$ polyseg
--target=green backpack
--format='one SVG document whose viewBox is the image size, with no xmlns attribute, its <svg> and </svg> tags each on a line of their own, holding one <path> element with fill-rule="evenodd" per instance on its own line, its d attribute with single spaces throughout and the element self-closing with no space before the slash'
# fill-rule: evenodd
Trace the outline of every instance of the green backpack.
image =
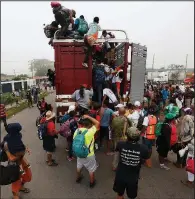
<svg viewBox="0 0 195 199">
<path fill-rule="evenodd" d="M 84 34 L 86 34 L 88 31 L 88 26 L 87 22 L 83 19 L 79 19 L 79 23 L 78 32 Z"/>
<path fill-rule="evenodd" d="M 170 125 L 168 123 L 160 122 L 159 121 L 156 125 L 155 132 L 156 137 L 157 137 L 161 135 L 162 126 L 163 124 L 167 124 Z"/>
</svg>

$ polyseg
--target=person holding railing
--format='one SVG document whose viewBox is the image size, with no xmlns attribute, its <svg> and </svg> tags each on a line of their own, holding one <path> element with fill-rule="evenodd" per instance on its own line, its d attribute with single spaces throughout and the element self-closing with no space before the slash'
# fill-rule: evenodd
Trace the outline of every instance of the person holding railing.
<svg viewBox="0 0 195 199">
<path fill-rule="evenodd" d="M 85 55 L 84 62 L 81 64 L 85 67 L 88 68 L 89 57 L 92 53 L 94 43 L 97 41 L 98 37 L 98 31 L 102 30 L 101 29 L 99 25 L 99 17 L 95 17 L 93 21 L 93 23 L 89 24 L 89 29 L 87 33 L 84 38 L 85 48 Z"/>
</svg>

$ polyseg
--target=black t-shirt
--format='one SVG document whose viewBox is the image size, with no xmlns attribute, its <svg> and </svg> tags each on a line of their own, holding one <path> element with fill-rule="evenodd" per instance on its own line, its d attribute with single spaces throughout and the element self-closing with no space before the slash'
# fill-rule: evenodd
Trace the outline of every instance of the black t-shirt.
<svg viewBox="0 0 195 199">
<path fill-rule="evenodd" d="M 117 144 L 116 151 L 118 151 L 120 155 L 119 156 L 119 162 L 117 171 L 116 175 L 120 178 L 125 178 L 128 180 L 134 179 L 138 179 L 142 160 L 148 159 L 149 157 L 149 152 L 147 146 L 137 143 L 127 142 L 129 141 L 123 142 L 120 142 Z"/>
</svg>

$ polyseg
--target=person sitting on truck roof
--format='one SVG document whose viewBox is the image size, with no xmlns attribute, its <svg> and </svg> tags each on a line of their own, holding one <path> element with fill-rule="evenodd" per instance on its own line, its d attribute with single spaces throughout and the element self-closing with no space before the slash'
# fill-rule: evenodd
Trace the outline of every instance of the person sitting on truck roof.
<svg viewBox="0 0 195 199">
<path fill-rule="evenodd" d="M 79 33 L 79 35 L 84 36 L 84 34 L 86 34 L 88 30 L 88 24 L 83 15 L 80 16 L 80 17 L 75 20 L 74 26 L 73 30 Z"/>
<path fill-rule="evenodd" d="M 73 18 L 77 17 L 76 16 L 76 14 L 75 10 L 71 10 L 64 7 L 59 3 L 57 2 L 51 2 L 51 6 L 53 9 L 53 13 L 55 17 L 55 21 L 61 26 L 60 37 L 65 37 L 67 35 L 69 24 L 70 26 L 70 23 L 74 24 L 74 22 Z"/>
<path fill-rule="evenodd" d="M 88 67 L 89 57 L 92 53 L 93 48 L 92 47 L 94 43 L 95 43 L 98 38 L 98 31 L 102 30 L 101 29 L 99 25 L 98 26 L 99 22 L 99 17 L 95 17 L 93 21 L 93 23 L 89 24 L 89 29 L 87 33 L 84 38 L 84 42 L 86 47 L 86 49 L 84 61 L 82 65 L 87 68 Z"/>
<path fill-rule="evenodd" d="M 80 89 L 76 90 L 72 95 L 72 99 L 76 102 L 78 110 L 79 110 L 81 116 L 82 115 L 87 113 L 85 112 L 88 112 L 91 99 L 92 99 L 93 93 L 93 89 L 87 90 L 87 86 L 88 85 L 84 84 L 82 85 L 81 85 Z"/>
</svg>

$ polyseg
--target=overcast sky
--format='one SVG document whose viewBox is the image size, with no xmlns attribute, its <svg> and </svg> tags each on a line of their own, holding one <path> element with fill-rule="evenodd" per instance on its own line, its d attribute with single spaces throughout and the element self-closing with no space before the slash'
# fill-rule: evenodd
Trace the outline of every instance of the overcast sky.
<svg viewBox="0 0 195 199">
<path fill-rule="evenodd" d="M 168 2 L 163 2 L 61 2 L 65 7 L 76 10 L 77 16 L 84 15 L 88 22 L 92 22 L 94 16 L 98 16 L 100 19 L 100 25 L 102 29 L 123 29 L 127 31 L 130 42 L 136 42 L 147 46 L 148 50 L 147 67 L 151 67 L 153 54 L 155 53 L 155 67 L 157 68 L 165 66 L 173 63 L 178 64 L 185 64 L 186 54 L 188 54 L 188 67 L 194 67 L 194 2 L 189 2 L 185 1 L 181 2 Z M 49 24 L 54 18 L 50 5 L 50 2 L 38 2 L 1 2 L 1 73 L 13 74 L 14 69 L 16 74 L 25 73 L 29 73 L 28 68 L 28 60 L 43 58 L 54 60 L 54 55 L 53 50 L 48 44 L 48 40 L 45 36 L 43 30 L 43 23 Z"/>
</svg>

